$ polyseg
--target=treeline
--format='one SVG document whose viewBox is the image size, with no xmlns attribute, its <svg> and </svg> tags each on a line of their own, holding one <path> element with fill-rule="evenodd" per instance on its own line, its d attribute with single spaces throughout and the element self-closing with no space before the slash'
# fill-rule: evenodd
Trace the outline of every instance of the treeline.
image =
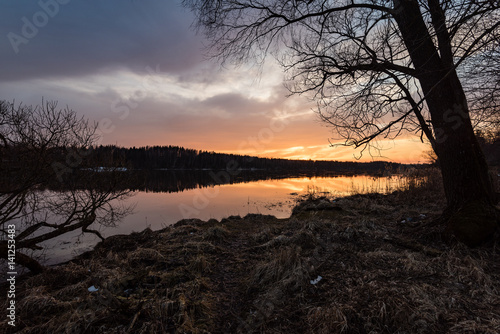
<svg viewBox="0 0 500 334">
<path fill-rule="evenodd" d="M 93 147 L 87 159 L 89 165 L 112 166 L 119 166 L 131 169 L 150 170 L 166 169 L 171 170 L 202 170 L 206 169 L 215 170 L 261 170 L 271 172 L 301 171 L 306 172 L 367 173 L 375 173 L 387 170 L 396 170 L 402 164 L 385 162 L 371 162 L 367 163 L 355 162 L 324 161 L 306 160 L 293 160 L 273 158 L 266 158 L 202 151 L 175 146 L 153 146 L 125 148 L 112 145 L 102 146 Z"/>
</svg>

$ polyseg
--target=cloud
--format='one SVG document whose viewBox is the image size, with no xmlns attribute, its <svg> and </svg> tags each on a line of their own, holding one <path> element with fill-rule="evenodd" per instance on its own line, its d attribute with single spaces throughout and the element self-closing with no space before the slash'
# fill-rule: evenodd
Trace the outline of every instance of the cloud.
<svg viewBox="0 0 500 334">
<path fill-rule="evenodd" d="M 266 62 L 262 67 L 244 64 L 237 68 L 222 68 L 214 61 L 203 61 L 202 39 L 191 30 L 192 14 L 180 6 L 180 1 L 152 0 L 16 0 L 0 0 L 0 85 L 1 99 L 38 105 L 42 100 L 58 100 L 61 108 L 68 107 L 93 121 L 110 120 L 113 130 L 103 134 L 103 143 L 127 146 L 154 145 L 178 145 L 198 149 L 242 153 L 272 157 L 352 160 L 353 148 L 332 148 L 327 145 L 332 130 L 322 125 L 312 111 L 316 105 L 299 96 L 286 97 L 288 92 L 283 85 L 283 73 L 275 61 Z M 418 160 L 419 152 L 408 150 L 412 143 L 402 143 L 392 151 L 409 160 Z M 277 120 L 286 126 L 281 127 L 271 126 Z"/>
<path fill-rule="evenodd" d="M 254 98 L 250 98 L 238 93 L 226 93 L 218 95 L 199 101 L 198 109 L 203 109 L 221 117 L 227 118 L 236 114 L 255 115 L 270 114 L 276 106 L 275 101 L 261 101 Z"/>
<path fill-rule="evenodd" d="M 69 1 L 65 0 L 15 1 L 0 0 L 2 26 L 0 30 L 0 74 L 3 81 L 10 81 L 39 78 L 72 77 L 100 74 L 126 69 L 138 73 L 144 73 L 147 66 L 154 67 L 160 63 L 163 71 L 177 73 L 190 69 L 201 61 L 201 42 L 190 28 L 192 16 L 176 2 L 155 0 L 127 1 L 116 0 L 98 1 Z M 40 4 L 53 4 L 45 9 Z"/>
</svg>

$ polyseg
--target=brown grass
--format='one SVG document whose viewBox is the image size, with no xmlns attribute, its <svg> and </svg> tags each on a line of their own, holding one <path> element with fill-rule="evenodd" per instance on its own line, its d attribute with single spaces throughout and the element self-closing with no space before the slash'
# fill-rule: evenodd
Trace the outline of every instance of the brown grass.
<svg viewBox="0 0 500 334">
<path fill-rule="evenodd" d="M 185 221 L 177 226 L 154 232 L 148 230 L 128 236 L 113 237 L 99 245 L 94 251 L 66 264 L 48 270 L 41 275 L 20 277 L 17 282 L 17 333 L 28 333 L 500 333 L 500 256 L 498 238 L 488 245 L 471 249 L 443 236 L 443 227 L 436 223 L 444 203 L 441 191 L 433 188 L 439 183 L 432 181 L 419 187 L 386 195 L 375 194 L 359 195 L 339 199 L 333 204 L 341 209 L 332 209 L 323 201 L 320 208 L 299 212 L 290 218 L 281 220 L 268 216 L 250 215 L 244 218 L 234 217 L 218 222 Z M 13 332 L 3 317 L 0 321 L 0 332 Z M 99 288 L 96 293 L 87 291 L 91 284 Z M 310 283 L 319 276 L 323 278 L 315 284 Z M 310 207 L 317 204 L 306 203 L 302 207 Z M 6 308 L 5 300 L 0 307 Z"/>
</svg>

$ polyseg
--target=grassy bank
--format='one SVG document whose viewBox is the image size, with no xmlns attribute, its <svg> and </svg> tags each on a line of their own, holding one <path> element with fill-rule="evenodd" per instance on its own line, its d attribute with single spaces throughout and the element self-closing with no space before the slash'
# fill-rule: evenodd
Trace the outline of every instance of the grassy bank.
<svg viewBox="0 0 500 334">
<path fill-rule="evenodd" d="M 42 274 L 18 279 L 16 298 L 17 318 L 15 331 L 22 333 L 408 333 L 500 333 L 500 253 L 497 240 L 478 248 L 470 249 L 443 235 L 439 217 L 444 202 L 435 179 L 423 184 L 408 185 L 408 189 L 387 195 L 355 195 L 333 201 L 312 195 L 296 206 L 290 218 L 284 219 L 260 215 L 227 218 L 220 221 L 185 220 L 159 231 L 148 230 L 130 235 L 110 237 L 90 252 L 67 264 L 52 268 Z M 3 317 L 0 321 L 0 332 L 12 330 Z M 90 293 L 92 285 L 98 290 Z"/>
</svg>

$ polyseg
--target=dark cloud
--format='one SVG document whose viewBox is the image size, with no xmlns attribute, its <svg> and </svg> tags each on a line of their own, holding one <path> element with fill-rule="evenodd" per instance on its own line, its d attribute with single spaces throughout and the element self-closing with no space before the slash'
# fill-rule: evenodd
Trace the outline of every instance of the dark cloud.
<svg viewBox="0 0 500 334">
<path fill-rule="evenodd" d="M 317 145 L 318 131 L 314 119 L 303 113 L 311 108 L 293 99 L 286 99 L 287 92 L 282 84 L 280 68 L 246 65 L 236 68 L 222 68 L 215 62 L 202 61 L 202 43 L 190 27 L 193 15 L 181 7 L 178 0 L 0 0 L 0 99 L 39 105 L 42 99 L 57 100 L 61 108 L 67 106 L 89 120 L 111 124 L 110 130 L 102 133 L 102 143 L 128 146 L 151 145 L 179 145 L 200 149 L 234 151 L 250 148 L 253 155 L 276 147 L 281 150 L 294 146 Z M 289 114 L 286 127 L 269 135 L 273 118 L 283 112 Z M 247 144 L 256 140 L 260 143 L 257 147 Z M 326 134 L 321 136 L 320 143 L 326 142 Z"/>
<path fill-rule="evenodd" d="M 246 97 L 237 93 L 226 93 L 224 94 L 220 94 L 202 101 L 202 105 L 206 108 L 217 111 L 218 110 L 222 111 L 228 114 L 256 114 L 269 113 L 275 106 L 274 101 L 260 101 L 256 99 Z"/>
<path fill-rule="evenodd" d="M 162 71 L 174 74 L 179 74 L 191 68 L 201 60 L 201 43 L 190 28 L 192 17 L 177 1 L 153 0 L 110 0 L 106 1 L 58 0 L 23 1 L 0 0 L 1 11 L 0 18 L 2 25 L 0 29 L 0 76 L 2 81 L 9 81 L 38 78 L 71 77 L 104 73 L 119 69 L 126 69 L 138 73 L 145 73 L 147 66 L 152 67 L 161 66 Z"/>
</svg>

